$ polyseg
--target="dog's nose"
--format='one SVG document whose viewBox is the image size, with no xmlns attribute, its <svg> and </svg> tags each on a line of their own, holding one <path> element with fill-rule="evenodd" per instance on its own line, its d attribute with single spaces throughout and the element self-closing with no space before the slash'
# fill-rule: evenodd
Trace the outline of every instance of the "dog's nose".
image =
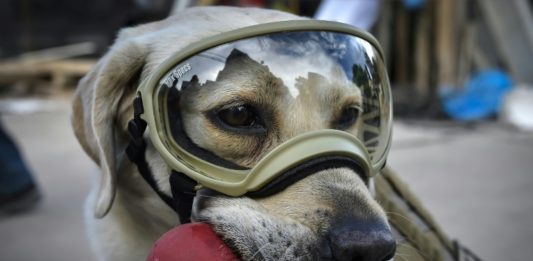
<svg viewBox="0 0 533 261">
<path fill-rule="evenodd" d="M 393 258 L 396 248 L 396 244 L 393 236 L 389 228 L 381 222 L 367 222 L 358 220 L 354 221 L 344 222 L 334 226 L 330 231 L 329 237 L 331 254 L 335 260 L 344 261 L 349 261 L 353 260 L 362 261 L 385 261 Z"/>
</svg>

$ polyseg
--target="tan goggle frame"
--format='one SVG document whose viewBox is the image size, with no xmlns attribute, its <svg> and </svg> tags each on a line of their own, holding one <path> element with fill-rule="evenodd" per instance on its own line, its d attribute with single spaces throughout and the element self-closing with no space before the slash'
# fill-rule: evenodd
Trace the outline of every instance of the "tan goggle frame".
<svg viewBox="0 0 533 261">
<path fill-rule="evenodd" d="M 295 137 L 283 143 L 271 151 L 251 169 L 243 170 L 230 169 L 213 164 L 199 158 L 180 147 L 169 135 L 165 127 L 169 124 L 160 122 L 167 117 L 160 117 L 161 111 L 155 108 L 161 108 L 158 99 L 154 99 L 161 79 L 168 71 L 181 62 L 200 52 L 225 43 L 256 36 L 279 32 L 298 31 L 323 31 L 344 33 L 358 37 L 368 42 L 376 49 L 383 61 L 383 53 L 377 41 L 369 34 L 342 23 L 312 20 L 295 20 L 256 25 L 228 32 L 207 38 L 191 45 L 176 53 L 166 60 L 140 85 L 138 91 L 143 100 L 144 113 L 140 116 L 148 123 L 150 138 L 153 144 L 170 168 L 185 174 L 203 186 L 230 196 L 239 196 L 251 191 L 257 190 L 279 175 L 291 168 L 314 158 L 332 155 L 350 157 L 358 162 L 368 177 L 374 176 L 383 166 L 389 149 L 391 130 L 388 131 L 388 141 L 382 157 L 373 163 L 367 150 L 362 142 L 350 133 L 331 129 L 321 130 L 305 133 Z M 387 79 L 382 79 L 387 82 L 383 84 L 390 97 L 390 88 Z"/>
</svg>

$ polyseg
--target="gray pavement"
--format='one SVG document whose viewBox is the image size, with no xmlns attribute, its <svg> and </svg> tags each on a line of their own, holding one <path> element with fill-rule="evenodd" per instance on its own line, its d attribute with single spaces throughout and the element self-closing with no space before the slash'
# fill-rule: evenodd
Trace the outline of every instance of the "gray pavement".
<svg viewBox="0 0 533 261">
<path fill-rule="evenodd" d="M 485 260 L 531 260 L 529 249 L 533 239 L 533 228 L 530 224 L 533 218 L 533 134 L 524 133 L 493 123 L 487 123 L 467 127 L 451 123 L 411 122 L 396 122 L 393 147 L 388 162 L 410 185 L 449 235 L 468 245 Z M 46 111 L 20 114 L 3 114 L 2 119 L 5 126 L 16 139 L 40 184 L 44 195 L 42 203 L 37 209 L 21 216 L 0 218 L 0 260 L 10 261 L 41 260 L 95 260 L 88 248 L 82 216 L 82 206 L 89 189 L 92 178 L 96 175 L 96 167 L 82 151 L 70 129 L 68 100 L 63 98 L 47 102 Z"/>
<path fill-rule="evenodd" d="M 453 237 L 464 243 L 486 260 L 519 260 L 524 261 L 533 259 L 529 253 L 533 240 L 533 228 L 530 224 L 533 219 L 533 133 L 521 133 L 502 125 L 487 123 L 467 127 L 453 124 L 417 123 L 408 124 L 404 122 L 395 124 L 394 142 L 388 162 L 406 181 L 440 223 L 449 236 Z"/>
<path fill-rule="evenodd" d="M 41 187 L 44 197 L 40 205 L 34 210 L 24 215 L 0 218 L 0 261 L 22 261 L 31 260 L 54 261 L 70 260 L 75 261 L 94 260 L 88 246 L 83 219 L 82 205 L 89 190 L 92 176 L 96 174 L 96 165 L 91 162 L 81 149 L 76 140 L 70 127 L 68 99 L 55 100 L 55 106 L 47 106 L 46 112 L 38 112 L 27 114 L 15 114 L 3 113 L 2 118 L 4 126 L 16 140 Z"/>
</svg>

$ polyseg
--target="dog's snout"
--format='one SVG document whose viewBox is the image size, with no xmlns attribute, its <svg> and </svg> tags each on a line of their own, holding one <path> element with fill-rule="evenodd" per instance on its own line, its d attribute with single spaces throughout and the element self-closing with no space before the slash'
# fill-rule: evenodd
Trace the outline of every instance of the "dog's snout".
<svg viewBox="0 0 533 261">
<path fill-rule="evenodd" d="M 357 220 L 355 221 L 343 222 L 333 227 L 329 234 L 329 241 L 331 254 L 335 260 L 344 261 L 349 261 L 353 260 L 362 261 L 384 261 L 392 259 L 395 253 L 396 245 L 394 238 L 389 228 L 383 222 L 368 222 Z"/>
</svg>

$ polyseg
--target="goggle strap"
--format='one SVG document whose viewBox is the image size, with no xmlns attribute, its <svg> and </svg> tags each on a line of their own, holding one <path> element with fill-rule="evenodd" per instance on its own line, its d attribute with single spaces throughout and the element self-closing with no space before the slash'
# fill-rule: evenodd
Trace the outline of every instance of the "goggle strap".
<svg viewBox="0 0 533 261">
<path fill-rule="evenodd" d="M 169 180 L 173 197 L 167 195 L 159 189 L 145 158 L 146 144 L 143 135 L 148 124 L 139 116 L 144 112 L 141 97 L 136 97 L 133 104 L 134 110 L 134 118 L 128 124 L 128 131 L 130 135 L 130 141 L 125 151 L 129 160 L 136 165 L 139 172 L 143 178 L 159 197 L 178 215 L 181 224 L 189 223 L 191 215 L 193 201 L 195 194 L 194 188 L 196 184 L 193 180 L 180 173 L 172 171 Z"/>
<path fill-rule="evenodd" d="M 175 207 L 174 211 L 179 215 L 180 223 L 183 224 L 191 222 L 191 215 L 193 204 L 194 197 L 196 196 L 196 190 L 194 189 L 197 184 L 196 182 L 184 174 L 178 172 L 172 171 L 169 180 L 174 201 Z"/>
</svg>

